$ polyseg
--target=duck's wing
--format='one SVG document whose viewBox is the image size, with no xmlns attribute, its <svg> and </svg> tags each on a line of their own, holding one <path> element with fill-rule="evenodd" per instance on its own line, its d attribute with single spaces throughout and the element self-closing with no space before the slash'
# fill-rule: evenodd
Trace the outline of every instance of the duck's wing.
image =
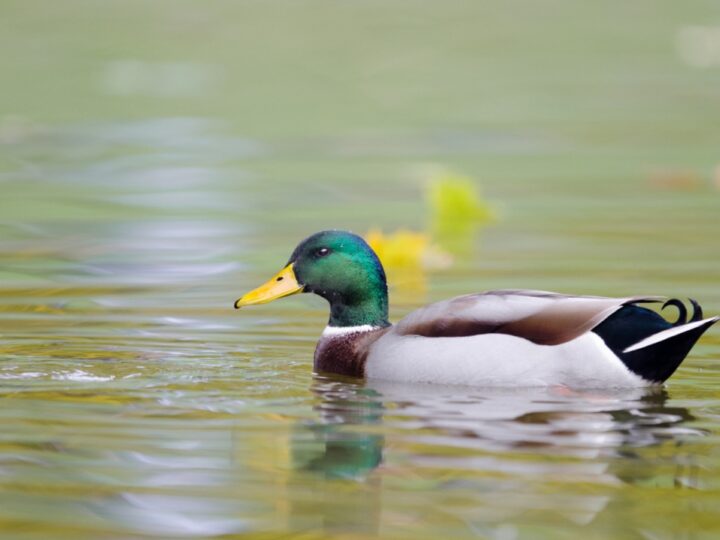
<svg viewBox="0 0 720 540">
<path fill-rule="evenodd" d="M 458 337 L 494 333 L 513 335 L 541 345 L 555 345 L 567 342 L 589 331 L 622 307 L 629 304 L 658 302 L 663 299 L 659 297 L 641 297 L 613 298 L 586 296 L 572 296 L 542 291 L 508 290 L 498 290 L 463 296 L 433 304 L 413 312 L 400 321 L 394 328 L 394 332 L 400 335 L 414 335 L 428 337 Z"/>
</svg>

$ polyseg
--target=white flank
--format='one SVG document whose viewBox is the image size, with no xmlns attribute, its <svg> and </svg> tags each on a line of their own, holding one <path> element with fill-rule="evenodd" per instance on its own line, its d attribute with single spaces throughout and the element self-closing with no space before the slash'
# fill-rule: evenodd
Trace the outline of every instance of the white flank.
<svg viewBox="0 0 720 540">
<path fill-rule="evenodd" d="M 358 326 L 341 327 L 327 326 L 322 333 L 322 337 L 329 337 L 346 335 L 355 333 L 359 333 L 368 332 L 376 329 L 380 327 L 369 325 L 360 325 Z"/>
<path fill-rule="evenodd" d="M 481 387 L 530 387 L 564 385 L 576 388 L 639 387 L 651 384 L 629 370 L 618 357 L 613 354 L 600 337 L 590 332 L 568 342 L 554 346 L 537 345 L 525 339 L 503 334 L 486 334 L 466 337 L 430 338 L 415 336 L 400 336 L 391 331 L 372 344 L 366 366 L 366 377 L 396 381 L 474 386 Z"/>
<path fill-rule="evenodd" d="M 714 318 L 706 319 L 699 321 L 682 325 L 665 330 L 648 337 L 625 349 L 622 353 L 629 353 L 661 342 L 668 339 L 699 327 L 707 323 L 712 320 L 717 320 L 717 317 Z"/>
</svg>

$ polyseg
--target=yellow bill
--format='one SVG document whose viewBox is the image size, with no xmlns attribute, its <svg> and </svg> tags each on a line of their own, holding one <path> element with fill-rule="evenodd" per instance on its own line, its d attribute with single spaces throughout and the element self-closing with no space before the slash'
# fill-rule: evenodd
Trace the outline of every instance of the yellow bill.
<svg viewBox="0 0 720 540">
<path fill-rule="evenodd" d="M 234 305 L 236 309 L 246 306 L 268 303 L 276 299 L 301 292 L 303 288 L 297 281 L 293 268 L 292 262 L 281 271 L 264 284 L 257 288 L 249 292 L 237 300 Z"/>
</svg>

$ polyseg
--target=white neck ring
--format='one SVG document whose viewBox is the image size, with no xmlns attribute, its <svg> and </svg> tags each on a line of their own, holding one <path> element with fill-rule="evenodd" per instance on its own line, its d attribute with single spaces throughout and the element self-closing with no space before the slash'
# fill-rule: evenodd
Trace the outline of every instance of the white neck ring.
<svg viewBox="0 0 720 540">
<path fill-rule="evenodd" d="M 380 327 L 369 325 L 360 325 L 356 326 L 340 327 L 331 326 L 327 326 L 322 333 L 322 337 L 329 337 L 346 335 L 356 333 L 362 333 L 371 331 L 376 329 Z"/>
</svg>

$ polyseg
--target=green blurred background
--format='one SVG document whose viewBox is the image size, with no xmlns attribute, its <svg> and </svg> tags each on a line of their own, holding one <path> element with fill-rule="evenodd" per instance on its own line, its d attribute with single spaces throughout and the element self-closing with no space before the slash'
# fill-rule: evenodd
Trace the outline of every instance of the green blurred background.
<svg viewBox="0 0 720 540">
<path fill-rule="evenodd" d="M 299 239 L 322 228 L 346 228 L 388 239 L 399 229 L 413 231 L 412 242 L 386 241 L 399 263 L 390 276 L 392 319 L 430 301 L 489 288 L 533 288 L 602 295 L 662 294 L 700 299 L 708 314 L 720 313 L 720 5 L 716 2 L 427 1 L 3 1 L 0 10 L 0 519 L 3 538 L 152 538 L 257 536 L 463 538 L 716 538 L 719 530 L 720 333 L 713 328 L 660 394 L 499 394 L 470 389 L 446 391 L 388 388 L 311 376 L 312 351 L 327 315 L 323 302 L 299 297 L 237 314 L 230 309 L 234 298 L 278 271 Z M 468 199 L 439 210 L 433 195 L 450 178 L 462 178 Z M 491 209 L 495 217 L 459 226 L 465 203 Z"/>
</svg>

